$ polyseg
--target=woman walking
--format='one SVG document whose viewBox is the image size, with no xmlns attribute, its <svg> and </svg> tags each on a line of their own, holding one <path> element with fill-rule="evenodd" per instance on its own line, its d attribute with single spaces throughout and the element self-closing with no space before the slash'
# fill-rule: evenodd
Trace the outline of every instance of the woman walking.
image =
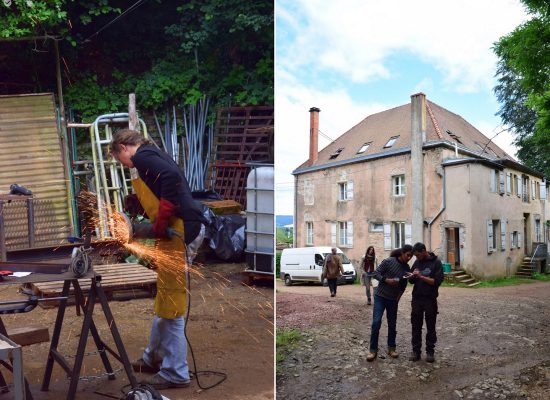
<svg viewBox="0 0 550 400">
<path fill-rule="evenodd" d="M 363 282 L 366 287 L 366 295 L 368 300 L 367 305 L 371 305 L 371 296 L 372 278 L 375 270 L 378 266 L 378 264 L 375 253 L 375 250 L 373 246 L 369 246 L 366 251 L 363 261 Z"/>
</svg>

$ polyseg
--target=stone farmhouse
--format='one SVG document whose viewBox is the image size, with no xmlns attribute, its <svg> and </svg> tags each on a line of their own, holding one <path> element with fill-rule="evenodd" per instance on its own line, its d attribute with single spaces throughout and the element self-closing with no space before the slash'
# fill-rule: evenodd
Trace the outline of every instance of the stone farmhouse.
<svg viewBox="0 0 550 400">
<path fill-rule="evenodd" d="M 380 260 L 388 256 L 392 249 L 421 241 L 454 269 L 462 269 L 479 280 L 514 275 L 526 257 L 547 253 L 549 213 L 547 203 L 548 184 L 542 174 L 517 162 L 462 117 L 428 100 L 422 92 L 411 96 L 410 103 L 369 116 L 318 152 L 319 108 L 310 108 L 310 138 L 309 159 L 293 171 L 295 178 L 295 242 L 296 247 L 329 245 L 341 247 L 357 268 L 368 246 L 373 245 Z"/>
</svg>

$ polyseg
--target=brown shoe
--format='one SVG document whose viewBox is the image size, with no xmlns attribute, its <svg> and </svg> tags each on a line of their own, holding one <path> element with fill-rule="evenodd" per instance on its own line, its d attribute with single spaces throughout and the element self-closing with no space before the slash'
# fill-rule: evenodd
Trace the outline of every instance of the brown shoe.
<svg viewBox="0 0 550 400">
<path fill-rule="evenodd" d="M 142 373 L 150 373 L 155 374 L 159 372 L 159 368 L 156 368 L 149 365 L 145 363 L 145 361 L 141 358 L 131 363 L 132 367 L 135 372 Z"/>
<path fill-rule="evenodd" d="M 161 377 L 158 373 L 143 381 L 142 383 L 149 385 L 153 387 L 158 390 L 173 388 L 185 388 L 190 385 L 190 381 L 188 378 L 186 381 L 179 383 L 175 383 L 167 380 Z"/>
<path fill-rule="evenodd" d="M 370 362 L 374 361 L 375 360 L 377 356 L 377 352 L 372 352 L 372 351 L 368 353 L 367 357 L 367 361 Z"/>
<path fill-rule="evenodd" d="M 388 355 L 393 358 L 397 358 L 399 357 L 399 353 L 393 348 L 389 348 L 388 351 Z"/>
</svg>

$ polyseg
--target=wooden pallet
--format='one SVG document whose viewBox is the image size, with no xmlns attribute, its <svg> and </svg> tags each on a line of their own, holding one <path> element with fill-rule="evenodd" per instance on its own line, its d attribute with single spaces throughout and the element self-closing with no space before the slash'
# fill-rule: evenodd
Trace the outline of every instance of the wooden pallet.
<svg viewBox="0 0 550 400">
<path fill-rule="evenodd" d="M 148 297 L 154 297 L 156 290 L 156 283 L 157 273 L 139 264 L 131 263 L 123 263 L 121 264 L 98 265 L 93 267 L 95 272 L 102 277 L 101 284 L 109 300 L 116 299 L 120 299 Z M 36 295 L 41 298 L 56 297 L 61 295 L 64 281 L 51 281 L 53 282 L 33 283 L 26 284 L 32 291 Z M 90 290 L 91 279 L 87 278 L 77 280 L 85 296 Z M 49 307 L 57 306 L 56 302 L 53 301 L 39 304 L 42 306 Z M 69 303 L 74 295 L 74 289 L 71 284 L 69 296 L 70 296 Z"/>
</svg>

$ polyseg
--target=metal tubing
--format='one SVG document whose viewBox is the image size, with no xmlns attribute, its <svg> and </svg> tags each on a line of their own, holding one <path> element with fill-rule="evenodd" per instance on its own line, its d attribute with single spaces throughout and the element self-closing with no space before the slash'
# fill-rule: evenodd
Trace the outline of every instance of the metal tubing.
<svg viewBox="0 0 550 400">
<path fill-rule="evenodd" d="M 7 261 L 6 242 L 5 228 L 4 213 L 4 201 L 0 199 L 0 253 L 1 261 Z"/>
<path fill-rule="evenodd" d="M 34 202 L 32 197 L 26 200 L 27 204 L 27 213 L 28 225 L 29 247 L 34 249 L 35 245 L 35 239 L 34 218 L 34 205 L 33 207 Z"/>
</svg>

